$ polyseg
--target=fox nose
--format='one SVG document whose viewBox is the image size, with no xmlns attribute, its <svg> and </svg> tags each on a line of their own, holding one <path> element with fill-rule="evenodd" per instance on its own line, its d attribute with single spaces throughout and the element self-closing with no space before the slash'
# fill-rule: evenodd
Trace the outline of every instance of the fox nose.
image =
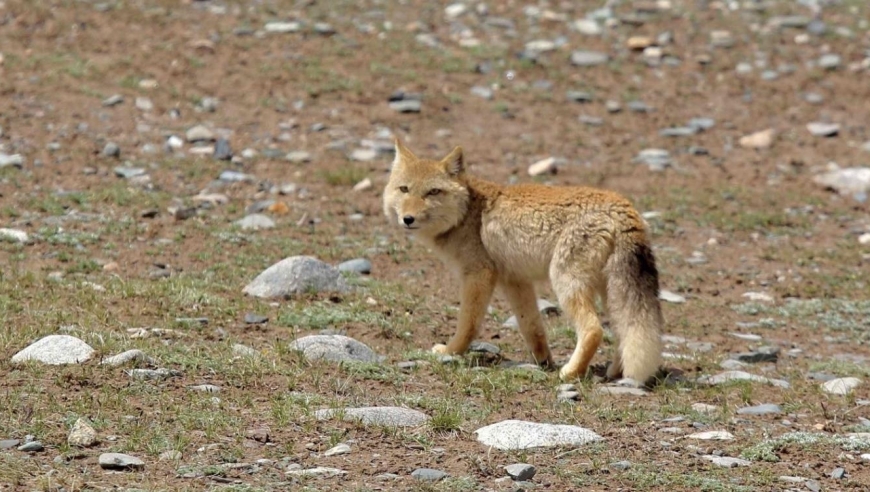
<svg viewBox="0 0 870 492">
<path fill-rule="evenodd" d="M 407 226 L 409 226 L 413 224 L 415 220 L 415 216 L 407 215 L 403 217 L 403 223 Z"/>
</svg>

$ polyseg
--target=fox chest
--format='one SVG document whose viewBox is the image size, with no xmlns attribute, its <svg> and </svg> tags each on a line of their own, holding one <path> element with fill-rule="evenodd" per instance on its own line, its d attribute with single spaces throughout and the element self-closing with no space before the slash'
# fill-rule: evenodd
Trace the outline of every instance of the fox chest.
<svg viewBox="0 0 870 492">
<path fill-rule="evenodd" d="M 494 213 L 485 215 L 481 225 L 481 240 L 489 256 L 501 271 L 529 280 L 542 280 L 548 278 L 549 268 L 557 232 L 549 229 L 545 224 L 528 217 L 523 220 L 509 214 Z"/>
</svg>

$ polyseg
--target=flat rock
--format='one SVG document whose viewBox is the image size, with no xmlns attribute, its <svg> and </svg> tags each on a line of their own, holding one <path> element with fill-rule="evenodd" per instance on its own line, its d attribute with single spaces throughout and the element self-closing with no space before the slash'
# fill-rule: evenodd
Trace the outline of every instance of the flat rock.
<svg viewBox="0 0 870 492">
<path fill-rule="evenodd" d="M 244 293 L 256 297 L 264 298 L 289 297 L 295 294 L 302 294 L 314 292 L 348 292 L 350 288 L 336 268 L 315 258 L 307 256 L 293 256 L 285 259 L 271 266 L 259 275 L 243 289 Z"/>
<path fill-rule="evenodd" d="M 191 143 L 196 142 L 210 142 L 215 140 L 214 132 L 202 125 L 197 125 L 187 130 L 186 135 L 186 140 Z"/>
<path fill-rule="evenodd" d="M 337 265 L 337 269 L 342 272 L 347 272 L 363 274 L 371 274 L 372 265 L 370 260 L 363 258 L 357 258 L 359 259 L 354 259 L 343 262 Z"/>
<path fill-rule="evenodd" d="M 13 356 L 10 362 L 17 363 L 33 360 L 52 365 L 77 364 L 87 361 L 94 355 L 95 350 L 83 341 L 75 337 L 67 335 L 49 335 L 30 345 Z"/>
<path fill-rule="evenodd" d="M 557 168 L 555 158 L 549 156 L 548 158 L 538 161 L 529 166 L 528 171 L 529 176 L 538 176 L 546 174 L 554 174 L 557 172 Z"/>
<path fill-rule="evenodd" d="M 0 153 L 0 168 L 11 167 L 17 168 L 19 169 L 23 168 L 24 162 L 24 158 L 19 154 L 10 154 Z"/>
<path fill-rule="evenodd" d="M 289 476 L 317 477 L 326 478 L 347 475 L 346 471 L 340 469 L 328 467 L 315 467 L 315 468 L 291 470 L 288 470 L 284 473 Z"/>
<path fill-rule="evenodd" d="M 375 160 L 379 155 L 377 149 L 367 148 L 360 148 L 352 151 L 349 156 L 351 160 L 356 161 L 363 162 L 367 162 Z"/>
<path fill-rule="evenodd" d="M 646 396 L 648 396 L 650 393 L 644 389 L 625 386 L 605 385 L 607 386 L 600 386 L 596 389 L 596 393 L 600 394 L 615 395 Z"/>
<path fill-rule="evenodd" d="M 312 335 L 297 339 L 289 345 L 291 349 L 301 351 L 307 360 L 324 360 L 336 362 L 380 362 L 381 357 L 366 345 L 352 338 L 336 334 L 328 335 Z"/>
<path fill-rule="evenodd" d="M 738 361 L 751 364 L 755 363 L 772 362 L 776 362 L 780 351 L 779 347 L 771 346 L 766 347 L 761 347 L 757 350 L 749 352 L 734 354 L 733 358 Z"/>
<path fill-rule="evenodd" d="M 737 413 L 741 415 L 759 415 L 782 414 L 783 412 L 780 406 L 775 404 L 763 404 L 759 405 L 741 408 L 737 410 Z"/>
<path fill-rule="evenodd" d="M 635 162 L 647 165 L 651 171 L 662 171 L 673 165 L 673 162 L 670 154 L 667 150 L 655 148 L 651 148 L 643 150 L 635 156 L 634 161 Z"/>
<path fill-rule="evenodd" d="M 17 439 L 2 439 L 0 442 L 0 450 L 6 450 L 14 448 L 20 445 L 21 441 Z"/>
<path fill-rule="evenodd" d="M 847 377 L 843 378 L 838 378 L 827 381 L 821 385 L 822 390 L 827 393 L 835 395 L 846 395 L 852 392 L 852 390 L 861 385 L 862 381 L 860 379 L 853 377 Z"/>
<path fill-rule="evenodd" d="M 244 323 L 253 325 L 258 324 L 263 324 L 269 322 L 269 317 L 267 316 L 254 313 L 246 313 L 244 316 Z"/>
<path fill-rule="evenodd" d="M 832 189 L 844 195 L 852 195 L 870 192 L 870 167 L 852 167 L 832 170 L 818 175 L 813 178 L 813 182 Z"/>
<path fill-rule="evenodd" d="M 395 111 L 399 113 L 417 113 L 421 112 L 422 104 L 420 100 L 410 99 L 404 99 L 397 101 L 393 101 L 389 103 L 389 107 Z"/>
<path fill-rule="evenodd" d="M 98 461 L 101 468 L 112 470 L 135 470 L 144 468 L 145 464 L 142 460 L 136 457 L 125 454 L 117 453 L 104 453 L 99 456 Z"/>
<path fill-rule="evenodd" d="M 699 382 L 711 385 L 717 385 L 732 381 L 745 380 L 755 382 L 765 383 L 782 388 L 788 388 L 791 386 L 787 381 L 769 378 L 752 374 L 742 371 L 738 371 L 727 371 L 711 376 L 699 378 Z"/>
<path fill-rule="evenodd" d="M 263 30 L 268 33 L 293 33 L 301 31 L 302 27 L 301 23 L 297 21 L 291 21 L 287 22 L 269 22 L 265 24 Z"/>
<path fill-rule="evenodd" d="M 34 440 L 32 441 L 26 442 L 18 447 L 17 450 L 24 452 L 39 452 L 45 449 L 44 445 L 38 440 Z"/>
<path fill-rule="evenodd" d="M 504 450 L 512 450 L 545 447 L 568 446 L 581 446 L 588 443 L 602 441 L 602 437 L 588 429 L 577 426 L 570 425 L 537 423 L 518 420 L 505 420 L 476 430 L 477 440 L 482 444 Z"/>
<path fill-rule="evenodd" d="M 449 474 L 443 471 L 435 469 L 425 468 L 418 468 L 411 473 L 411 477 L 421 481 L 427 481 L 432 482 L 439 481 L 445 478 L 449 477 Z"/>
<path fill-rule="evenodd" d="M 359 407 L 357 408 L 331 409 L 319 410 L 315 412 L 315 418 L 319 420 L 328 420 L 339 416 L 345 421 L 358 421 L 365 425 L 369 425 L 393 427 L 415 427 L 424 424 L 429 421 L 429 416 L 419 411 L 402 407 Z"/>
<path fill-rule="evenodd" d="M 707 404 L 698 402 L 692 404 L 691 408 L 695 411 L 702 414 L 710 414 L 719 411 L 720 407 L 715 405 Z"/>
<path fill-rule="evenodd" d="M 241 219 L 237 220 L 234 224 L 244 230 L 256 230 L 271 229 L 275 227 L 276 225 L 275 221 L 266 215 L 256 213 L 248 215 Z"/>
<path fill-rule="evenodd" d="M 752 149 L 760 149 L 769 148 L 772 144 L 774 139 L 775 133 L 773 129 L 767 129 L 747 135 L 740 138 L 738 142 L 741 147 Z"/>
<path fill-rule="evenodd" d="M 506 465 L 504 468 L 508 475 L 515 481 L 526 481 L 530 480 L 535 476 L 537 469 L 533 465 L 525 463 L 515 463 L 517 464 Z"/>
<path fill-rule="evenodd" d="M 730 468 L 741 466 L 749 466 L 751 462 L 743 459 L 731 457 L 718 456 L 714 455 L 702 455 L 702 458 L 712 462 L 714 465 Z"/>
<path fill-rule="evenodd" d="M 689 439 L 706 440 L 719 440 L 717 441 L 733 440 L 734 436 L 730 432 L 724 431 L 707 431 L 691 434 L 685 437 Z"/>
<path fill-rule="evenodd" d="M 351 448 L 348 444 L 344 443 L 339 443 L 339 444 L 331 448 L 323 453 L 323 456 L 328 457 L 332 456 L 339 455 L 347 454 L 351 452 Z"/>
<path fill-rule="evenodd" d="M 810 134 L 814 136 L 827 137 L 836 136 L 840 130 L 840 125 L 835 123 L 815 122 L 810 122 L 806 127 Z"/>
<path fill-rule="evenodd" d="M 579 50 L 572 53 L 570 59 L 571 63 L 576 66 L 584 67 L 588 67 L 600 65 L 607 63 L 609 60 L 609 56 L 605 53 L 594 51 Z"/>
<path fill-rule="evenodd" d="M 88 447 L 97 443 L 98 439 L 96 430 L 85 419 L 79 418 L 74 424 L 68 436 L 68 445 L 76 447 Z"/>
<path fill-rule="evenodd" d="M 666 302 L 678 304 L 685 303 L 687 299 L 683 296 L 667 290 L 661 289 L 659 295 L 659 299 Z"/>
<path fill-rule="evenodd" d="M 312 157 L 310 153 L 305 151 L 291 151 L 284 156 L 286 160 L 292 163 L 306 163 L 311 161 Z"/>
<path fill-rule="evenodd" d="M 0 228 L 0 241 L 5 241 L 21 243 L 26 243 L 29 239 L 29 235 L 24 231 L 15 229 L 5 228 Z"/>
</svg>

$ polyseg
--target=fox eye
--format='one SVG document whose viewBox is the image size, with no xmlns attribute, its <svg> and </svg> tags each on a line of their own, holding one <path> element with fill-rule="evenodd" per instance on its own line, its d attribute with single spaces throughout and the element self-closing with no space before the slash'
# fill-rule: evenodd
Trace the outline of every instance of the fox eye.
<svg viewBox="0 0 870 492">
<path fill-rule="evenodd" d="M 399 191 L 403 193 L 407 193 L 409 192 L 409 188 L 406 186 L 399 186 Z"/>
<path fill-rule="evenodd" d="M 434 196 L 438 195 L 443 191 L 440 189 L 432 189 L 427 192 L 427 196 Z"/>
</svg>

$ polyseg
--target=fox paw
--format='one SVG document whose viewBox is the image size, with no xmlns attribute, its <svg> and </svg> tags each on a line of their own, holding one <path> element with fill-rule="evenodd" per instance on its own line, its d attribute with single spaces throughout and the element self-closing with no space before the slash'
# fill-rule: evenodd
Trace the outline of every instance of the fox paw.
<svg viewBox="0 0 870 492">
<path fill-rule="evenodd" d="M 445 344 L 436 344 L 436 345 L 432 347 L 431 352 L 437 354 L 442 354 L 440 355 L 448 354 L 447 347 Z"/>
<path fill-rule="evenodd" d="M 559 372 L 560 379 L 563 381 L 567 381 L 577 379 L 580 373 L 574 369 L 573 369 L 566 365 L 561 368 Z"/>
</svg>

